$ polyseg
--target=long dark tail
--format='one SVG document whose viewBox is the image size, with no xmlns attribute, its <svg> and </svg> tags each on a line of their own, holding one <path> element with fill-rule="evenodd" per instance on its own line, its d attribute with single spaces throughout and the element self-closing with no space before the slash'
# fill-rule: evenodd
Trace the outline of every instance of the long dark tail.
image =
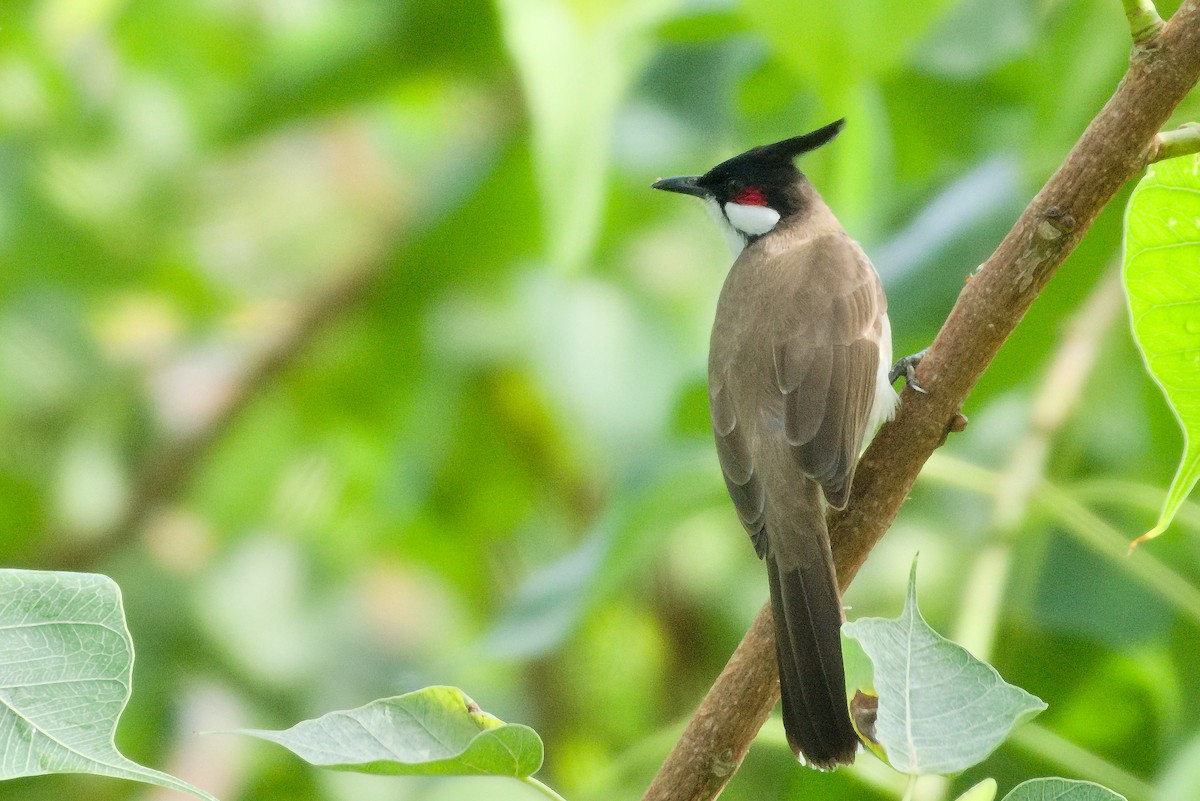
<svg viewBox="0 0 1200 801">
<path fill-rule="evenodd" d="M 766 557 L 775 627 L 777 656 L 779 665 L 783 721 L 787 738 L 794 752 L 811 766 L 824 770 L 853 762 L 859 741 L 849 718 L 840 637 L 842 610 L 828 546 L 824 546 L 825 559 L 810 559 L 801 567 L 782 567 L 773 553 Z"/>
</svg>

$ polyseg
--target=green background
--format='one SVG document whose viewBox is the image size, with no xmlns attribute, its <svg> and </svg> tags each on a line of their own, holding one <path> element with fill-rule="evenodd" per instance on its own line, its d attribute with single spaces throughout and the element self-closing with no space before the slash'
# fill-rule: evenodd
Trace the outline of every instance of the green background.
<svg viewBox="0 0 1200 801">
<path fill-rule="evenodd" d="M 848 117 L 845 133 L 800 164 L 876 263 L 888 292 L 897 355 L 930 341 L 968 275 L 982 261 L 1116 86 L 1129 56 L 1129 32 L 1116 0 L 857 0 L 838 3 L 653 0 L 415 0 L 6 0 L 0 8 L 0 566 L 103 571 L 122 586 L 137 653 L 132 701 L 117 736 L 124 754 L 233 799 L 526 799 L 534 792 L 510 780 L 359 777 L 313 770 L 268 745 L 195 731 L 241 727 L 271 728 L 432 684 L 456 684 L 498 717 L 536 727 L 548 745 L 541 777 L 573 801 L 636 798 L 766 595 L 766 581 L 725 496 L 708 432 L 704 371 L 708 329 L 729 254 L 698 205 L 648 190 L 658 176 L 700 172 L 738 151 Z M 1084 397 L 1050 437 L 1045 476 L 1055 491 L 1015 505 L 994 473 L 1010 469 L 1040 425 L 1033 407 L 1073 312 L 1117 262 L 1125 191 L 1109 207 L 990 368 L 965 408 L 972 424 L 945 447 L 846 597 L 851 616 L 898 614 L 912 553 L 921 550 L 920 599 L 926 618 L 1050 705 L 1035 731 L 949 784 L 918 788 L 930 800 L 994 774 L 1003 791 L 1037 774 L 1121 781 L 1131 801 L 1200 798 L 1200 637 L 1194 589 L 1200 575 L 1200 512 L 1186 505 L 1172 531 L 1126 560 L 1088 542 L 1097 526 L 1064 522 L 1078 505 L 1128 540 L 1151 526 L 1181 447 L 1175 424 L 1130 340 L 1122 308 L 1101 331 Z M 896 798 L 896 781 L 871 758 L 831 777 L 796 769 L 773 719 L 723 798 Z M 0 784 L 0 799 L 166 798 L 162 791 L 90 777 L 50 777 Z M 1175 119 L 1195 119 L 1199 104 L 1189 99 Z"/>
</svg>

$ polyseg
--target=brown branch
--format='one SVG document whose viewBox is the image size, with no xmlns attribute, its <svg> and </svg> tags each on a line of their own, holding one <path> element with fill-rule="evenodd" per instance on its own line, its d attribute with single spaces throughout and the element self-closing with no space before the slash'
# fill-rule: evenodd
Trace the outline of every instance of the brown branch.
<svg viewBox="0 0 1200 801">
<path fill-rule="evenodd" d="M 831 536 L 840 585 L 844 591 L 896 515 L 924 462 L 941 441 L 975 383 L 1048 281 L 1114 194 L 1147 163 L 1152 139 L 1200 76 L 1200 0 L 1187 0 L 1167 24 L 1146 42 L 1108 103 L 1091 122 L 1062 165 L 1038 193 L 997 248 L 967 284 L 919 368 L 918 376 L 928 396 L 905 390 L 898 418 L 879 432 L 859 463 L 849 508 L 831 517 Z M 764 607 L 643 797 L 643 801 L 708 801 L 720 794 L 779 696 L 769 607 Z"/>
</svg>

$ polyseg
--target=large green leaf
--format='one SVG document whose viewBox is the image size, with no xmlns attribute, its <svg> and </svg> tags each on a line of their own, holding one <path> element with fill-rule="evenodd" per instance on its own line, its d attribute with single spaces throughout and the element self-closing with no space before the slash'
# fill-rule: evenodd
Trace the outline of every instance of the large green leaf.
<svg viewBox="0 0 1200 801">
<path fill-rule="evenodd" d="M 189 793 L 209 801 L 216 801 L 213 796 L 175 777 L 134 763 L 120 754 L 114 743 L 115 728 L 131 693 L 133 654 L 132 641 L 125 622 L 119 587 L 102 575 L 0 569 L 0 715 L 0 780 L 57 773 L 88 773 L 143 782 Z"/>
<path fill-rule="evenodd" d="M 543 745 L 535 730 L 522 725 L 507 724 L 484 712 L 457 687 L 434 686 L 399 696 L 377 700 L 356 709 L 332 712 L 315 719 L 303 721 L 283 731 L 241 730 L 235 733 L 247 734 L 282 745 L 313 765 L 363 773 L 423 775 L 495 775 L 526 779 L 539 769 L 543 758 Z"/>
<path fill-rule="evenodd" d="M 1153 164 L 1132 195 L 1126 214 L 1124 277 L 1134 337 L 1143 355 L 1147 369 L 1162 390 L 1183 431 L 1184 452 L 1156 526 L 1133 543 L 1160 535 L 1168 526 L 1200 477 L 1200 156 L 1193 156 Z"/>
<path fill-rule="evenodd" d="M 1125 801 L 1124 797 L 1100 785 L 1090 782 L 1069 780 L 1057 778 L 1040 778 L 1024 782 L 1012 790 L 1002 801 Z"/>
<path fill-rule="evenodd" d="M 1003 681 L 995 669 L 931 629 L 920 614 L 916 599 L 916 564 L 914 560 L 905 608 L 896 620 L 865 618 L 846 624 L 842 630 L 861 644 L 874 665 L 874 684 L 879 700 L 874 737 L 885 751 L 890 764 L 901 772 L 912 774 L 947 774 L 960 772 L 982 761 L 999 745 L 1015 725 L 1029 719 L 1047 707 L 1041 700 Z"/>
</svg>

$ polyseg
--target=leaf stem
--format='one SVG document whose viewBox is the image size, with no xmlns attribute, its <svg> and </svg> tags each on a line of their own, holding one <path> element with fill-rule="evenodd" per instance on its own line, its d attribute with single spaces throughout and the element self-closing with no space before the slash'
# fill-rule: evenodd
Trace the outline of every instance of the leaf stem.
<svg viewBox="0 0 1200 801">
<path fill-rule="evenodd" d="M 541 793 L 554 801 L 566 801 L 566 799 L 554 790 L 539 780 L 530 775 L 519 779 L 523 782 L 536 789 Z"/>
<path fill-rule="evenodd" d="M 909 774 L 907 784 L 904 792 L 901 801 L 912 801 L 918 777 L 918 775 L 914 773 L 915 774 Z"/>
<path fill-rule="evenodd" d="M 1126 16 L 1128 20 L 1133 41 L 1135 45 L 1141 45 L 1158 35 L 1164 24 L 1156 9 L 1153 0 L 1123 0 Z"/>
<path fill-rule="evenodd" d="M 1200 123 L 1188 122 L 1174 130 L 1159 132 L 1151 142 L 1146 160 L 1147 164 L 1200 152 Z"/>
</svg>

